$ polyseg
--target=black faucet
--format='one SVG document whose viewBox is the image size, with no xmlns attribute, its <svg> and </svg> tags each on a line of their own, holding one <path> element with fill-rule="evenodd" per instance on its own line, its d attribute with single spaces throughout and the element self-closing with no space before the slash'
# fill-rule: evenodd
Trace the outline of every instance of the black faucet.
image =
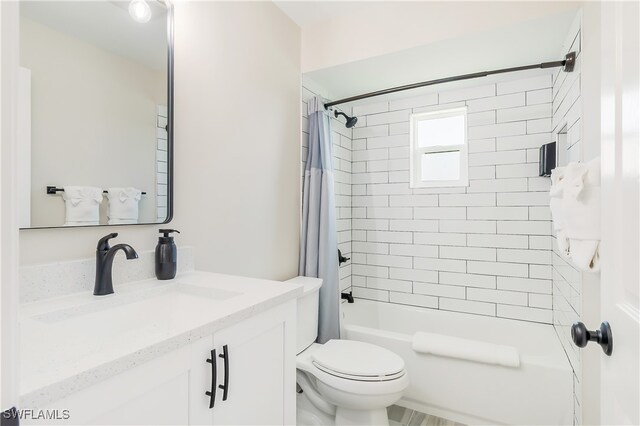
<svg viewBox="0 0 640 426">
<path fill-rule="evenodd" d="M 117 237 L 119 233 L 112 233 L 105 236 L 99 240 L 96 251 L 96 274 L 94 292 L 93 294 L 97 296 L 110 294 L 114 293 L 112 278 L 112 268 L 114 256 L 118 250 L 124 250 L 127 259 L 138 259 L 138 254 L 129 244 L 120 244 L 110 247 L 108 240 Z"/>
</svg>

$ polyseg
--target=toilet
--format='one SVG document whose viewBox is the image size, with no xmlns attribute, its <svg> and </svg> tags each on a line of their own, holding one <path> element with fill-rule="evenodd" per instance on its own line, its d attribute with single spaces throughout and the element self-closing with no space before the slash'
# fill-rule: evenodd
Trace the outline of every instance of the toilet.
<svg viewBox="0 0 640 426">
<path fill-rule="evenodd" d="M 387 407 L 398 401 L 402 396 L 409 383 L 403 359 L 387 349 L 367 343 L 348 340 L 331 340 L 323 344 L 316 343 L 318 323 L 319 291 L 322 283 L 321 278 L 297 277 L 289 281 L 304 285 L 304 292 L 297 302 L 297 370 L 296 374 L 298 394 L 297 399 L 297 425 L 388 425 Z"/>
</svg>

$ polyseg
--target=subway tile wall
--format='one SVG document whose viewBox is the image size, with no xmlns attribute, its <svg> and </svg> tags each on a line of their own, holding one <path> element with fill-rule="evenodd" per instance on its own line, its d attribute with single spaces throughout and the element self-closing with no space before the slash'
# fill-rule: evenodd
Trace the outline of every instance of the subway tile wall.
<svg viewBox="0 0 640 426">
<path fill-rule="evenodd" d="M 554 234 L 553 239 L 552 264 L 553 301 L 553 323 L 574 372 L 574 424 L 582 424 L 581 379 L 582 375 L 580 350 L 573 344 L 570 334 L 570 328 L 573 322 L 580 320 L 582 312 L 582 273 L 569 262 L 559 255 L 556 239 Z M 581 41 L 580 16 L 578 16 L 566 40 L 562 55 L 574 50 L 577 54 L 575 69 L 572 73 L 558 71 L 554 74 L 552 131 L 554 136 L 559 133 L 566 133 L 566 161 L 585 161 L 582 148 L 582 130 L 581 71 L 582 56 L 581 51 Z"/>
<path fill-rule="evenodd" d="M 353 107 L 358 123 L 353 131 L 351 176 L 352 230 L 352 284 L 355 297 L 409 305 L 552 324 L 552 247 L 548 192 L 550 179 L 538 177 L 538 148 L 552 140 L 553 76 L 549 73 L 495 83 L 479 83 L 475 86 Z M 414 113 L 444 109 L 466 105 L 468 112 L 469 158 L 469 187 L 413 189 L 409 187 L 409 116 Z"/>
<path fill-rule="evenodd" d="M 351 219 L 351 201 L 352 135 L 352 130 L 345 127 L 344 121 L 332 117 L 332 143 L 334 166 L 337 229 L 338 247 L 344 256 L 352 258 Z M 317 95 L 318 90 L 302 86 L 302 103 L 301 107 L 302 127 L 301 174 L 303 179 L 308 149 L 309 134 L 308 130 L 307 101 Z M 349 261 L 341 266 L 339 270 L 340 284 L 341 291 L 351 291 L 351 262 Z M 351 110 L 344 110 L 349 114 Z"/>
</svg>

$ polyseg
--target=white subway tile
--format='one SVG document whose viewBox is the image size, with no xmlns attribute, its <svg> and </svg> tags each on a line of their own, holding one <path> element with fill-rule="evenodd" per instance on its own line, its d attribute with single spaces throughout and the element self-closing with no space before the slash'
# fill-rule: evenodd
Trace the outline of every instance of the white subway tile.
<svg viewBox="0 0 640 426">
<path fill-rule="evenodd" d="M 389 110 L 389 103 L 385 101 L 384 102 L 380 102 L 363 105 L 358 105 L 354 106 L 352 110 L 352 114 L 356 116 L 361 116 L 378 113 L 385 112 Z"/>
<path fill-rule="evenodd" d="M 444 103 L 443 104 L 441 100 L 440 104 L 428 106 L 420 107 L 413 108 L 413 113 L 416 114 L 427 112 L 440 111 L 444 111 L 450 109 L 463 107 L 466 105 L 465 101 L 461 101 Z"/>
<path fill-rule="evenodd" d="M 438 206 L 438 195 L 391 195 L 389 200 L 390 206 L 422 207 Z"/>
<path fill-rule="evenodd" d="M 369 207 L 367 210 L 367 218 L 396 219 L 411 219 L 413 215 L 413 208 L 403 207 Z"/>
<path fill-rule="evenodd" d="M 414 219 L 466 219 L 466 209 L 463 207 L 415 207 L 414 210 Z"/>
<path fill-rule="evenodd" d="M 522 150 L 517 150 L 515 151 L 485 152 L 483 153 L 469 153 L 469 166 L 481 166 L 505 164 L 522 163 L 527 162 L 526 151 Z"/>
<path fill-rule="evenodd" d="M 393 148 L 389 148 L 389 159 L 406 159 L 406 166 L 400 169 L 403 170 L 408 170 L 409 168 L 408 160 L 409 158 L 409 147 L 395 147 Z"/>
<path fill-rule="evenodd" d="M 402 268 L 412 268 L 413 265 L 411 257 L 401 256 L 385 255 L 367 254 L 367 264 L 371 265 L 380 266 L 384 266 Z"/>
<path fill-rule="evenodd" d="M 526 164 L 503 165 L 496 165 L 496 178 L 507 178 L 530 177 L 537 177 L 539 172 L 539 168 L 538 164 L 532 163 L 524 163 Z"/>
<path fill-rule="evenodd" d="M 497 194 L 497 206 L 549 206 L 549 192 L 514 192 L 512 193 L 505 193 Z"/>
<path fill-rule="evenodd" d="M 551 103 L 547 103 L 543 104 L 531 105 L 526 106 L 497 110 L 497 123 L 512 122 L 519 122 L 525 120 L 548 118 L 552 116 L 551 107 Z"/>
<path fill-rule="evenodd" d="M 458 286 L 451 286 L 439 284 L 425 283 L 417 282 L 413 284 L 413 293 L 436 296 L 465 299 L 465 288 Z"/>
<path fill-rule="evenodd" d="M 467 210 L 467 218 L 471 220 L 528 220 L 528 207 L 469 207 Z"/>
<path fill-rule="evenodd" d="M 528 301 L 526 293 L 499 290 L 475 288 L 469 288 L 467 291 L 467 299 L 472 300 L 497 303 L 502 304 L 506 304 L 527 306 Z"/>
<path fill-rule="evenodd" d="M 533 149 L 527 149 L 526 152 L 526 162 L 531 163 L 538 163 L 539 161 L 539 149 L 535 148 Z"/>
<path fill-rule="evenodd" d="M 547 89 L 542 89 L 526 92 L 526 99 L 527 105 L 541 104 L 546 103 L 552 103 L 552 88 L 545 88 Z"/>
<path fill-rule="evenodd" d="M 498 249 L 498 261 L 507 262 L 514 262 L 534 264 L 551 264 L 551 251 L 547 250 L 533 250 L 511 249 Z"/>
<path fill-rule="evenodd" d="M 528 277 L 528 265 L 524 264 L 511 263 L 495 262 L 473 261 L 467 261 L 467 270 L 471 273 L 498 275 L 505 276 Z"/>
<path fill-rule="evenodd" d="M 352 173 L 359 173 L 366 172 L 366 167 L 367 163 L 363 161 L 359 161 L 361 162 L 353 162 L 352 165 Z"/>
<path fill-rule="evenodd" d="M 438 93 L 431 93 L 426 95 L 390 101 L 389 104 L 391 111 L 404 109 L 411 108 L 421 107 L 430 105 L 434 105 L 438 103 Z"/>
<path fill-rule="evenodd" d="M 352 196 L 351 202 L 352 206 L 357 207 L 374 207 L 372 206 L 381 207 L 388 206 L 388 196 L 379 195 L 377 196 Z"/>
<path fill-rule="evenodd" d="M 409 122 L 403 122 L 401 123 L 393 123 L 389 124 L 389 135 L 409 134 L 410 126 L 409 127 Z"/>
<path fill-rule="evenodd" d="M 402 293 L 390 292 L 390 299 L 391 303 L 395 303 L 399 304 L 429 308 L 438 308 L 438 298 L 431 296 L 415 294 L 407 293 Z"/>
<path fill-rule="evenodd" d="M 368 277 L 366 281 L 367 283 L 367 288 L 370 288 L 382 290 L 389 290 L 401 292 L 405 292 L 412 293 L 412 283 L 409 281 L 393 280 L 389 279 L 372 277 Z M 522 294 L 526 297 L 526 293 Z"/>
<path fill-rule="evenodd" d="M 497 232 L 501 234 L 531 235 L 551 235 L 551 222 L 543 221 L 498 221 L 497 226 Z"/>
<path fill-rule="evenodd" d="M 352 158 L 354 162 L 357 161 L 383 160 L 388 159 L 389 155 L 389 150 L 386 148 L 379 149 L 372 149 L 357 151 L 352 151 Z"/>
<path fill-rule="evenodd" d="M 367 241 L 370 242 L 403 243 L 412 243 L 413 237 L 411 232 L 382 231 L 367 231 Z"/>
<path fill-rule="evenodd" d="M 407 109 L 408 110 L 404 110 L 382 113 L 367 116 L 367 125 L 372 126 L 392 123 L 405 122 L 409 120 L 409 116 L 411 111 Z M 541 118 L 539 117 L 531 117 L 534 118 Z"/>
<path fill-rule="evenodd" d="M 487 233 L 492 234 L 496 233 L 496 221 L 470 220 L 440 220 L 439 229 L 440 233 L 448 233 L 446 232 L 456 233 L 479 234 L 477 233 L 485 234 Z"/>
<path fill-rule="evenodd" d="M 439 95 L 439 103 L 441 104 L 471 99 L 488 97 L 496 95 L 496 88 L 495 84 L 488 84 L 490 85 L 477 86 L 466 88 L 442 92 Z"/>
<path fill-rule="evenodd" d="M 427 257 L 438 258 L 438 246 L 428 245 L 399 244 L 398 244 L 390 244 L 390 254 L 394 255 L 405 256 L 423 257 Z"/>
<path fill-rule="evenodd" d="M 520 135 L 526 134 L 526 122 L 522 121 L 515 121 L 513 122 L 503 123 L 472 127 L 468 128 L 468 139 L 482 139 L 487 138 Z"/>
<path fill-rule="evenodd" d="M 389 133 L 389 129 L 388 125 L 377 125 L 379 126 L 361 127 L 362 128 L 357 127 L 353 128 L 353 139 L 369 138 L 372 137 L 387 136 Z"/>
<path fill-rule="evenodd" d="M 458 234 L 436 233 L 425 233 L 416 232 L 414 235 L 414 244 L 430 244 L 444 246 L 446 245 L 463 246 L 466 244 L 466 234 L 456 233 Z"/>
<path fill-rule="evenodd" d="M 439 280 L 440 284 L 447 284 L 466 287 L 493 288 L 491 289 L 496 289 L 496 277 L 491 275 L 479 275 L 463 273 L 443 272 L 439 272 Z"/>
<path fill-rule="evenodd" d="M 522 79 L 497 83 L 497 95 L 541 89 L 552 87 L 552 81 L 551 73 L 545 75 Z"/>
<path fill-rule="evenodd" d="M 352 244 L 352 250 L 354 253 L 358 252 L 362 253 L 381 254 L 389 254 L 389 244 L 385 243 L 378 243 L 364 242 L 354 241 L 350 244 Z"/>
<path fill-rule="evenodd" d="M 389 230 L 396 231 L 407 231 L 430 232 L 438 232 L 438 225 L 439 225 L 437 220 L 390 220 L 389 225 Z"/>
<path fill-rule="evenodd" d="M 398 171 L 390 171 L 389 174 L 389 182 L 392 183 L 407 183 L 408 186 L 409 178 L 409 171 L 404 170 L 400 170 Z"/>
<path fill-rule="evenodd" d="M 552 250 L 553 247 L 552 238 L 551 236 L 529 236 L 529 248 L 533 249 L 548 250 Z"/>
<path fill-rule="evenodd" d="M 473 260 L 496 261 L 496 249 L 492 248 L 464 247 L 448 246 L 440 247 L 439 254 L 440 258 L 458 259 Z"/>
<path fill-rule="evenodd" d="M 352 264 L 352 274 L 355 275 L 365 276 L 369 277 L 373 277 L 388 278 L 389 274 L 389 268 L 385 267 L 377 266 L 356 264 Z"/>
<path fill-rule="evenodd" d="M 536 220 L 549 221 L 552 219 L 551 215 L 550 208 L 545 206 L 538 207 L 529 207 L 529 220 Z"/>
<path fill-rule="evenodd" d="M 525 235 L 506 235 L 498 234 L 494 235 L 488 234 L 469 234 L 467 237 L 467 246 L 480 247 L 507 248 L 528 248 L 528 237 Z"/>
<path fill-rule="evenodd" d="M 528 180 L 528 191 L 536 191 L 549 192 L 551 185 L 551 180 L 547 177 L 530 177 Z"/>
<path fill-rule="evenodd" d="M 552 279 L 552 269 L 550 265 L 529 265 L 529 278 Z"/>
<path fill-rule="evenodd" d="M 372 300 L 378 301 L 389 302 L 389 292 L 384 290 L 372 289 L 353 286 L 353 296 L 357 298 Z"/>
<path fill-rule="evenodd" d="M 383 183 L 388 183 L 388 172 L 374 172 L 372 173 L 362 173 L 352 174 L 351 179 L 352 184 L 362 184 Z"/>
<path fill-rule="evenodd" d="M 544 133 L 550 133 L 552 130 L 552 122 L 551 118 L 543 118 L 545 119 L 529 120 L 527 122 L 527 134 Z"/>
<path fill-rule="evenodd" d="M 351 195 L 354 196 L 365 196 L 366 194 L 366 184 L 354 184 L 352 185 L 351 186 Z"/>
<path fill-rule="evenodd" d="M 528 183 L 526 178 L 505 178 L 501 179 L 471 180 L 469 185 L 468 192 L 472 193 L 487 192 L 512 192 L 527 191 Z"/>
<path fill-rule="evenodd" d="M 504 277 L 497 277 L 497 289 L 524 292 L 534 293 L 551 294 L 552 290 L 552 284 L 551 280 L 543 279 L 522 278 Z"/>
<path fill-rule="evenodd" d="M 468 175 L 470 180 L 481 179 L 492 179 L 496 177 L 495 166 L 477 166 L 473 167 L 468 167 Z"/>
<path fill-rule="evenodd" d="M 464 260 L 450 259 L 419 258 L 414 258 L 414 263 L 413 267 L 416 269 L 424 269 L 434 271 L 463 272 L 466 272 L 466 263 Z"/>
<path fill-rule="evenodd" d="M 351 276 L 352 286 L 366 287 L 366 277 L 362 276 L 353 275 Z"/>
<path fill-rule="evenodd" d="M 439 206 L 496 206 L 496 194 L 490 193 L 484 193 L 482 194 L 439 194 Z"/>
<path fill-rule="evenodd" d="M 534 148 L 539 149 L 540 146 L 552 142 L 552 137 L 551 133 L 537 133 L 533 134 L 527 134 L 503 137 L 498 137 L 497 140 L 496 147 L 498 151 L 516 150 Z"/>
<path fill-rule="evenodd" d="M 552 324 L 552 311 L 548 309 L 543 309 L 510 305 L 497 305 L 497 316 L 500 317 L 516 319 L 544 323 Z"/>
<path fill-rule="evenodd" d="M 467 116 L 467 125 L 470 127 L 481 125 L 494 124 L 496 123 L 496 115 L 495 111 L 482 111 L 484 112 L 469 113 Z"/>
<path fill-rule="evenodd" d="M 367 139 L 356 139 L 351 142 L 352 147 L 352 151 L 359 150 L 363 150 L 367 149 L 366 143 Z"/>
<path fill-rule="evenodd" d="M 377 230 L 389 230 L 389 219 L 351 219 L 351 225 L 352 229 Z"/>
<path fill-rule="evenodd" d="M 469 153 L 488 152 L 492 152 L 496 151 L 496 138 L 488 138 L 486 139 L 477 139 L 468 141 L 469 149 Z"/>
<path fill-rule="evenodd" d="M 481 302 L 464 300 L 460 299 L 440 298 L 439 301 L 439 309 L 445 310 L 492 316 L 495 316 L 496 312 L 496 304 Z"/>
<path fill-rule="evenodd" d="M 367 141 L 367 149 L 372 149 L 387 148 L 405 146 L 409 146 L 409 134 L 403 135 L 395 135 L 391 136 L 375 137 L 366 139 Z"/>
<path fill-rule="evenodd" d="M 516 93 L 512 94 L 499 96 L 494 96 L 481 99 L 467 101 L 468 111 L 470 112 L 474 112 L 490 110 L 499 110 L 505 108 L 519 107 L 525 105 L 525 93 Z"/>
<path fill-rule="evenodd" d="M 367 191 L 368 195 L 380 195 L 403 194 L 411 194 L 412 190 L 409 187 L 408 183 L 380 183 L 376 184 L 367 184 Z"/>
<path fill-rule="evenodd" d="M 528 294 L 529 302 L 529 306 L 534 307 L 546 309 L 552 309 L 552 296 L 543 294 Z"/>
<path fill-rule="evenodd" d="M 390 278 L 394 279 L 407 280 L 418 282 L 423 282 L 438 283 L 438 272 L 436 271 L 421 270 L 417 269 L 395 268 L 390 268 L 389 270 Z"/>
</svg>

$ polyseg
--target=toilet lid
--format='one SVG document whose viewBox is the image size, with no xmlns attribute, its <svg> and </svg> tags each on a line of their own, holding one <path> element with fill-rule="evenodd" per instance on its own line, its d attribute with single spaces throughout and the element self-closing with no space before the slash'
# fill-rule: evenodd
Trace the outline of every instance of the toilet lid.
<svg viewBox="0 0 640 426">
<path fill-rule="evenodd" d="M 404 360 L 393 352 L 375 345 L 358 341 L 344 340 L 331 340 L 326 343 L 312 355 L 313 363 L 319 368 L 329 373 L 342 377 L 363 380 L 391 380 L 404 374 Z"/>
</svg>

